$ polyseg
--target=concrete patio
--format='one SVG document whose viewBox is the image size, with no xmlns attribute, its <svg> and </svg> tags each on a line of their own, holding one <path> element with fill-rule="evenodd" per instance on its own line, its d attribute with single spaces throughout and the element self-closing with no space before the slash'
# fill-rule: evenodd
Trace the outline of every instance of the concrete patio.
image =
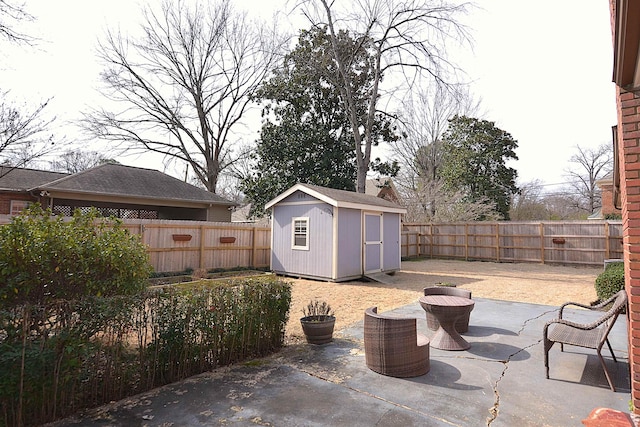
<svg viewBox="0 0 640 427">
<path fill-rule="evenodd" d="M 546 379 L 543 360 L 542 331 L 544 323 L 556 315 L 557 307 L 474 298 L 476 302 L 466 339 L 472 344 L 470 350 L 455 352 L 431 349 L 431 371 L 424 376 L 407 379 L 393 378 L 377 374 L 365 367 L 362 321 L 336 333 L 333 343 L 321 346 L 302 344 L 287 347 L 274 356 L 200 375 L 52 424 L 56 426 L 170 426 L 212 425 L 263 426 L 523 426 L 579 426 L 595 407 L 605 407 L 628 412 L 630 398 L 626 316 L 619 317 L 609 338 L 619 363 L 614 363 L 606 348 L 602 350 L 617 388 L 616 393 L 610 390 L 595 351 L 566 346 L 563 354 L 557 345 L 550 352 L 550 379 Z M 431 335 L 416 295 L 416 303 L 396 309 L 395 313 L 418 318 L 418 328 L 423 333 Z M 583 310 L 571 312 L 579 322 L 590 322 L 598 316 Z"/>
</svg>

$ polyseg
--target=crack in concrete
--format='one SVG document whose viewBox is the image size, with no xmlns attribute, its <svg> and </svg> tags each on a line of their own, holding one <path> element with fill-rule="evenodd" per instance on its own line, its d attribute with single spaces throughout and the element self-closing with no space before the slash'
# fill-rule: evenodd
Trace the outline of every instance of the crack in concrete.
<svg viewBox="0 0 640 427">
<path fill-rule="evenodd" d="M 330 375 L 326 372 L 309 370 L 299 364 L 293 363 L 285 363 L 290 367 L 315 378 L 340 386 L 344 388 L 384 402 L 394 406 L 441 422 L 456 427 L 461 427 L 450 421 L 419 410 L 397 402 L 392 401 L 381 396 L 348 385 L 344 383 L 343 379 L 338 379 L 334 376 Z M 502 363 L 503 369 L 498 379 L 494 382 L 492 387 L 495 398 L 493 406 L 488 409 L 490 415 L 486 420 L 486 426 L 490 427 L 493 422 L 498 418 L 501 398 L 499 390 L 499 385 L 509 368 L 509 362 L 520 353 L 542 343 L 542 337 L 535 342 L 522 348 L 511 354 L 504 360 L 498 360 L 479 357 L 457 355 L 450 358 L 462 358 L 487 362 Z M 536 316 L 525 320 L 516 334 L 520 336 L 526 328 L 528 324 L 558 310 L 558 308 L 543 312 Z M 445 355 L 443 359 L 448 358 Z"/>
<path fill-rule="evenodd" d="M 534 320 L 537 320 L 546 315 L 551 313 L 556 312 L 560 309 L 556 308 L 555 308 L 554 309 L 543 312 L 537 316 L 531 318 L 524 321 L 521 328 L 517 333 L 518 336 L 523 332 L 526 327 L 528 323 Z"/>
<path fill-rule="evenodd" d="M 501 374 L 493 385 L 493 390 L 495 398 L 493 406 L 487 411 L 491 414 L 487 419 L 486 427 L 489 427 L 497 418 L 499 413 L 500 399 L 500 393 L 498 387 L 500 382 L 504 378 L 509 367 L 509 361 L 520 353 L 541 343 L 543 339 L 541 338 L 535 342 L 518 350 L 514 353 L 508 356 L 507 360 L 499 361 L 504 365 Z M 518 330 L 517 335 L 520 336 L 529 322 L 536 320 L 553 312 L 557 311 L 557 308 L 552 310 L 549 310 L 542 313 L 537 316 L 527 319 L 523 322 L 522 327 Z"/>
</svg>

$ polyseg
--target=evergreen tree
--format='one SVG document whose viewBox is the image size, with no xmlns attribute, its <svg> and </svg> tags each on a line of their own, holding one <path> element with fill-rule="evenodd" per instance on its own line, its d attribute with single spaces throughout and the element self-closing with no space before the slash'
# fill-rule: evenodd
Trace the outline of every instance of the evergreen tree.
<svg viewBox="0 0 640 427">
<path fill-rule="evenodd" d="M 518 190 L 516 185 L 517 171 L 505 164 L 510 160 L 517 160 L 516 152 L 517 142 L 510 134 L 496 127 L 494 122 L 463 116 L 455 116 L 451 121 L 448 129 L 443 136 L 443 150 L 444 156 L 441 174 L 446 186 L 450 189 L 462 190 L 471 201 L 475 201 L 485 198 L 495 205 L 495 209 L 505 219 L 509 219 L 509 210 L 511 198 Z"/>
</svg>

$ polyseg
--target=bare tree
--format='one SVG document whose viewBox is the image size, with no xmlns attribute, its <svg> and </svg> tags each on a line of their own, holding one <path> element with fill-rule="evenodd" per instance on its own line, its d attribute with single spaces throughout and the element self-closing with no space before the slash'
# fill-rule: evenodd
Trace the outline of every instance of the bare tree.
<svg viewBox="0 0 640 427">
<path fill-rule="evenodd" d="M 44 102 L 31 109 L 25 105 L 18 105 L 9 99 L 8 92 L 0 93 L 0 159 L 4 165 L 9 165 L 15 167 L 23 167 L 28 165 L 31 161 L 52 151 L 55 142 L 54 137 L 48 130 L 55 118 L 45 118 L 44 111 L 50 100 Z"/>
<path fill-rule="evenodd" d="M 0 161 L 4 166 L 21 167 L 27 166 L 36 159 L 48 153 L 53 149 L 54 136 L 48 131 L 56 117 L 46 117 L 45 111 L 51 100 L 50 98 L 33 106 L 17 103 L 10 95 L 10 91 L 0 91 Z M 25 5 L 4 0 L 0 0 L 0 37 L 14 44 L 25 44 L 30 45 L 37 39 L 16 29 L 19 23 L 26 21 L 33 21 L 34 17 L 26 11 Z M 12 170 L 11 168 L 3 168 L 5 174 Z"/>
<path fill-rule="evenodd" d="M 500 215 L 496 210 L 494 205 L 487 199 L 482 199 L 474 201 L 469 200 L 462 191 L 447 191 L 439 181 L 420 180 L 417 188 L 409 193 L 403 193 L 401 204 L 408 210 L 403 219 L 406 222 L 446 222 L 486 220 L 500 220 Z"/>
<path fill-rule="evenodd" d="M 16 30 L 16 25 L 20 22 L 29 21 L 33 21 L 34 17 L 26 11 L 24 4 L 17 3 L 4 0 L 0 0 L 0 36 L 5 39 L 11 42 L 21 44 L 30 44 L 34 41 L 34 37 Z"/>
<path fill-rule="evenodd" d="M 441 85 L 434 84 L 418 89 L 415 93 L 411 93 L 405 100 L 402 111 L 398 114 L 401 124 L 403 138 L 390 142 L 392 153 L 400 162 L 403 169 L 409 170 L 412 175 L 435 180 L 438 176 L 438 169 L 441 163 L 442 157 L 440 140 L 449 123 L 449 119 L 457 115 L 477 117 L 480 101 L 474 101 L 466 86 L 445 88 Z"/>
<path fill-rule="evenodd" d="M 604 177 L 611 171 L 613 164 L 613 152 L 611 144 L 603 144 L 593 149 L 576 146 L 577 153 L 571 156 L 569 162 L 573 165 L 566 172 L 569 182 L 569 198 L 572 202 L 573 206 L 590 214 L 594 212 L 601 207 L 601 195 L 598 187 L 595 182 Z"/>
<path fill-rule="evenodd" d="M 561 191 L 548 194 L 544 194 L 543 197 L 544 203 L 549 215 L 544 219 L 557 220 L 583 220 L 587 218 L 590 213 L 575 206 L 575 202 L 573 194 L 568 194 Z"/>
<path fill-rule="evenodd" d="M 274 65 L 284 44 L 274 28 L 249 20 L 246 13 L 237 13 L 232 9 L 230 0 L 220 0 L 205 8 L 199 4 L 190 8 L 180 0 L 163 2 L 159 12 L 145 8 L 141 39 L 135 40 L 118 33 L 108 32 L 104 41 L 99 44 L 99 56 L 107 66 L 102 75 L 106 88 L 103 93 L 113 104 L 113 111 L 106 108 L 93 111 L 85 117 L 84 124 L 93 135 L 132 148 L 155 152 L 188 164 L 203 185 L 211 192 L 215 192 L 220 173 L 243 155 L 234 151 L 234 131 L 242 125 L 250 106 L 250 96 Z"/>
<path fill-rule="evenodd" d="M 105 163 L 116 163 L 116 161 L 108 158 L 96 151 L 68 150 L 63 153 L 59 158 L 49 162 L 52 170 L 74 174 Z"/>
<path fill-rule="evenodd" d="M 509 216 L 510 219 L 516 221 L 552 219 L 543 194 L 542 184 L 540 180 L 534 180 L 529 182 L 518 185 L 519 190 L 512 198 Z"/>
<path fill-rule="evenodd" d="M 439 172 L 442 161 L 442 147 L 441 138 L 448 126 L 450 119 L 457 115 L 466 115 L 477 116 L 480 105 L 480 101 L 474 101 L 466 86 L 445 88 L 441 85 L 433 84 L 417 90 L 415 94 L 411 94 L 405 101 L 403 111 L 398 114 L 401 124 L 402 137 L 395 141 L 390 142 L 392 155 L 400 161 L 401 171 L 396 180 L 396 185 L 400 186 L 408 193 L 421 191 L 419 187 L 428 187 L 441 189 Z M 436 215 L 436 200 L 440 196 L 431 191 L 433 200 L 429 203 L 432 217 Z"/>
<path fill-rule="evenodd" d="M 385 94 L 382 87 L 383 74 L 387 81 L 399 80 L 390 78 L 396 70 L 394 77 L 402 77 L 405 89 L 411 87 L 424 76 L 446 86 L 452 84 L 449 80 L 455 73 L 456 69 L 446 57 L 446 45 L 448 40 L 467 41 L 468 37 L 465 29 L 455 18 L 466 11 L 468 4 L 451 4 L 441 1 L 419 0 L 383 0 L 375 1 L 357 0 L 344 5 L 343 9 L 339 10 L 339 2 L 327 0 L 298 0 L 305 14 L 314 26 L 327 26 L 331 37 L 333 54 L 341 83 L 338 87 L 347 110 L 354 137 L 357 167 L 357 192 L 364 192 L 367 173 L 371 159 L 371 149 L 375 136 L 375 117 L 380 111 L 378 106 Z M 361 48 L 368 48 L 373 59 L 372 80 L 368 95 L 367 110 L 364 115 L 359 114 L 358 101 L 355 96 L 354 74 L 349 71 L 360 51 L 346 52 L 339 49 L 338 37 L 341 30 L 349 30 L 362 44 Z"/>
</svg>

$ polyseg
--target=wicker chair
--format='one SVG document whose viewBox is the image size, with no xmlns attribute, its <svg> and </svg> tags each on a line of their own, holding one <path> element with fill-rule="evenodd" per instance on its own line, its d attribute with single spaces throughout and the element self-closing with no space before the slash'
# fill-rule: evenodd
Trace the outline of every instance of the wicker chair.
<svg viewBox="0 0 640 427">
<path fill-rule="evenodd" d="M 565 344 L 572 345 L 596 350 L 611 390 L 615 392 L 615 387 L 612 381 L 604 359 L 600 351 L 606 342 L 614 362 L 617 362 L 608 338 L 609 333 L 613 326 L 619 314 L 625 310 L 627 303 L 627 295 L 625 290 L 621 290 L 609 299 L 595 306 L 589 306 L 572 302 L 568 302 L 560 306 L 559 317 L 546 323 L 543 330 L 544 350 L 544 360 L 546 371 L 546 378 L 549 378 L 549 365 L 548 354 L 555 342 L 560 343 L 562 352 Z M 564 308 L 571 305 L 591 310 L 599 310 L 611 304 L 611 306 L 602 316 L 592 323 L 582 324 L 563 319 Z"/>
<path fill-rule="evenodd" d="M 435 286 L 433 287 L 428 287 L 424 288 L 424 295 L 444 295 L 457 296 L 471 299 L 471 291 L 447 286 Z M 470 313 L 469 313 L 457 319 L 455 326 L 457 333 L 464 333 L 468 332 L 469 325 Z M 428 328 L 434 331 L 439 328 L 439 322 L 433 314 L 427 312 L 426 315 L 427 324 Z"/>
<path fill-rule="evenodd" d="M 377 313 L 377 307 L 371 307 L 365 310 L 364 323 L 364 336 L 365 358 L 367 367 L 380 374 L 396 377 L 414 377 L 426 374 L 430 370 L 429 349 L 429 339 L 425 336 L 417 333 L 416 318 L 396 317 Z"/>
</svg>

